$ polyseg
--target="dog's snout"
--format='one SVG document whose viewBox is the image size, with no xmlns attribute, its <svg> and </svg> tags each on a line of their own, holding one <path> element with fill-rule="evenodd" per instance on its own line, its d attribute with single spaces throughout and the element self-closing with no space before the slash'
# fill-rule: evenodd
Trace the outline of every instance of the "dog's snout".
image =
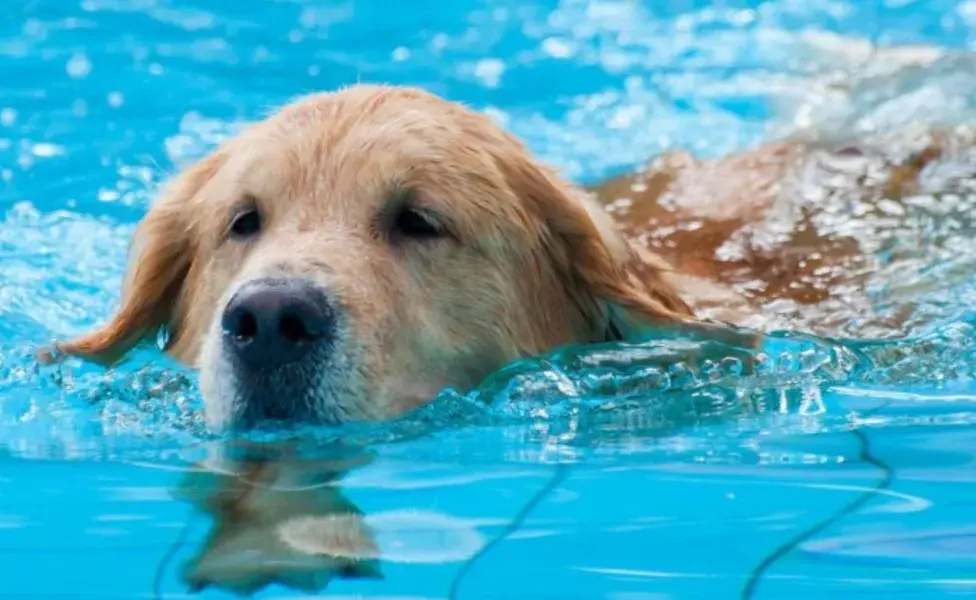
<svg viewBox="0 0 976 600">
<path fill-rule="evenodd" d="M 335 323 L 334 312 L 324 292 L 306 279 L 260 279 L 245 284 L 229 301 L 221 318 L 225 340 L 237 357 L 251 368 L 272 367 L 300 359 L 308 353 L 315 343 L 332 336 Z"/>
</svg>

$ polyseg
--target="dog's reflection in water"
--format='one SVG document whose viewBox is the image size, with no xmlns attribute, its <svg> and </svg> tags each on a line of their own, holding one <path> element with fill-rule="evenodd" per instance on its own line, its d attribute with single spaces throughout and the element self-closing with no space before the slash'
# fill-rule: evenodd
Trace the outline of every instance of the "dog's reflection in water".
<svg viewBox="0 0 976 600">
<path fill-rule="evenodd" d="M 250 594 L 274 582 L 306 592 L 323 590 L 334 578 L 381 578 L 378 546 L 364 521 L 362 512 L 343 494 L 337 481 L 350 470 L 368 463 L 371 457 L 365 451 L 338 446 L 316 449 L 316 458 L 302 456 L 293 442 L 280 442 L 272 444 L 242 443 L 221 445 L 215 458 L 205 462 L 187 476 L 176 491 L 177 496 L 213 519 L 208 536 L 191 560 L 182 566 L 182 578 L 191 590 L 198 591 L 210 586 L 241 594 Z"/>
</svg>

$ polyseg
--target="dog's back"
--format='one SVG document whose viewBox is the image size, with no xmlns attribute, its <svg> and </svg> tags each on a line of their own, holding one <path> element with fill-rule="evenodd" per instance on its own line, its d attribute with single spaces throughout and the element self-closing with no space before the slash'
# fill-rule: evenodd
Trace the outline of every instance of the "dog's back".
<svg viewBox="0 0 976 600">
<path fill-rule="evenodd" d="M 865 290 L 886 278 L 886 267 L 911 258 L 923 245 L 931 253 L 933 240 L 926 237 L 934 228 L 970 228 L 973 222 L 964 199 L 976 186 L 976 133 L 969 127 L 921 131 L 908 130 L 849 139 L 800 137 L 762 145 L 749 152 L 703 162 L 676 151 L 657 158 L 643 172 L 609 180 L 592 191 L 632 235 L 688 276 L 732 287 L 746 302 L 767 307 L 762 325 L 780 326 L 789 324 L 822 333 L 877 334 L 898 333 L 911 319 L 912 307 L 907 304 L 888 314 L 875 314 Z M 700 309 L 709 299 L 700 295 L 689 300 Z"/>
</svg>

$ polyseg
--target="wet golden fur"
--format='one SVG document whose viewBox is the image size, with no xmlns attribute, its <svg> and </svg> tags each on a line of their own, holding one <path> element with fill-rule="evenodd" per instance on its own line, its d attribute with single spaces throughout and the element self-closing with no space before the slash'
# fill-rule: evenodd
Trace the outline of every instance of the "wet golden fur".
<svg viewBox="0 0 976 600">
<path fill-rule="evenodd" d="M 341 348 L 347 368 L 339 387 L 356 402 L 345 411 L 351 417 L 378 417 L 410 408 L 446 386 L 469 387 L 508 361 L 568 344 L 604 341 L 646 324 L 662 326 L 693 321 L 691 310 L 681 297 L 667 265 L 653 256 L 643 256 L 616 232 L 604 213 L 578 190 L 532 158 L 522 144 L 483 115 L 416 89 L 358 86 L 346 90 L 303 98 L 242 132 L 170 182 L 137 230 L 120 307 L 109 323 L 81 338 L 58 346 L 64 352 L 109 364 L 121 358 L 134 344 L 164 328 L 168 333 L 168 352 L 183 363 L 200 367 L 204 396 L 224 394 L 215 321 L 230 293 L 251 278 L 281 274 L 305 276 L 337 296 L 347 326 Z M 391 240 L 383 231 L 382 218 L 403 190 L 411 189 L 420 203 L 443 220 L 450 236 L 429 242 Z M 250 203 L 258 204 L 268 222 L 256 242 L 228 240 L 228 223 L 235 210 Z"/>
<path fill-rule="evenodd" d="M 534 159 L 523 145 L 484 115 L 416 89 L 358 85 L 342 91 L 305 97 L 245 130 L 170 182 L 137 231 L 122 301 L 115 316 L 99 330 L 59 346 L 63 352 L 110 364 L 119 359 L 136 343 L 164 328 L 169 334 L 168 352 L 184 363 L 199 367 L 209 413 L 239 385 L 221 366 L 217 317 L 231 293 L 252 278 L 282 275 L 303 276 L 330 290 L 344 312 L 338 373 L 329 381 L 330 393 L 343 396 L 342 418 L 375 418 L 399 413 L 428 399 L 445 386 L 469 388 L 508 361 L 568 344 L 639 338 L 646 328 L 698 327 L 702 316 L 763 327 L 762 302 L 785 298 L 798 304 L 823 302 L 857 270 L 845 266 L 866 258 L 857 240 L 829 230 L 817 218 L 827 210 L 827 201 L 797 202 L 812 186 L 823 196 L 837 177 L 809 180 L 819 161 L 862 161 L 840 190 L 873 204 L 883 197 L 900 201 L 915 190 L 921 169 L 961 142 L 944 132 L 924 139 L 904 156 L 888 157 L 876 145 L 797 138 L 768 144 L 737 156 L 703 163 L 679 152 L 660 157 L 638 173 L 612 179 L 588 190 L 577 188 Z M 393 240 L 383 232 L 383 218 L 405 189 L 446 225 L 448 237 L 431 241 Z M 257 241 L 228 240 L 228 223 L 235 211 L 250 203 L 258 205 L 268 221 Z M 721 249 L 736 241 L 761 239 L 764 225 L 776 234 L 770 243 L 741 242 L 741 255 L 722 259 Z M 784 207 L 799 212 L 782 232 Z M 859 169 L 875 173 L 873 181 L 859 176 Z"/>
</svg>

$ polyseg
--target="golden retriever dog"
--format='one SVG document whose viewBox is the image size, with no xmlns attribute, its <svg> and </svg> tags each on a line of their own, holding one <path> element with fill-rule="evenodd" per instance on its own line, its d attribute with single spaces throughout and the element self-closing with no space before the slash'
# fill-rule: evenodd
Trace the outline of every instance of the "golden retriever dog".
<svg viewBox="0 0 976 600">
<path fill-rule="evenodd" d="M 660 157 L 643 170 L 584 190 L 560 178 L 485 115 L 418 89 L 362 85 L 302 98 L 238 134 L 170 182 L 137 230 L 120 306 L 112 319 L 93 333 L 55 346 L 61 352 L 110 365 L 139 342 L 165 330 L 168 354 L 199 369 L 208 422 L 215 428 L 246 426 L 268 421 L 337 422 L 386 418 L 416 407 L 447 387 L 469 389 L 507 362 L 570 344 L 642 340 L 662 332 L 703 334 L 743 347 L 756 347 L 762 336 L 719 325 L 721 321 L 759 329 L 772 322 L 761 308 L 772 299 L 815 306 L 856 284 L 873 249 L 863 248 L 857 231 L 844 231 L 842 213 L 855 203 L 862 212 L 902 206 L 923 186 L 926 167 L 972 144 L 966 135 L 946 131 L 914 138 L 911 152 L 891 157 L 887 141 L 784 140 L 724 159 L 703 162 L 677 152 Z"/>
</svg>

